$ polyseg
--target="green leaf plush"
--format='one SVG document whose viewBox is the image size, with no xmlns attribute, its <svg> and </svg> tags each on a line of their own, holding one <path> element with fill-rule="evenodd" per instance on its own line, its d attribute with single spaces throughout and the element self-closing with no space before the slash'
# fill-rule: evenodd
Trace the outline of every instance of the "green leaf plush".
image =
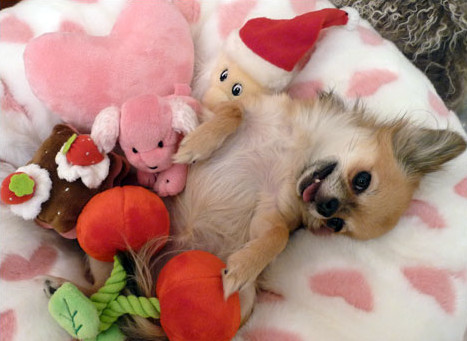
<svg viewBox="0 0 467 341">
<path fill-rule="evenodd" d="M 97 310 L 93 303 L 83 294 L 79 291 L 77 287 L 70 283 L 65 283 L 51 296 L 49 303 L 49 311 L 53 318 L 73 337 L 81 340 L 84 339 L 93 339 L 98 335 L 100 322 Z"/>
</svg>

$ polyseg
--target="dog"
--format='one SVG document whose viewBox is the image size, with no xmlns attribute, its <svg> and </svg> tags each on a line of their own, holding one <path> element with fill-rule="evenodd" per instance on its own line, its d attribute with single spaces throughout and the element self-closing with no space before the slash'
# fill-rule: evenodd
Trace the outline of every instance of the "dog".
<svg viewBox="0 0 467 341">
<path fill-rule="evenodd" d="M 235 101 L 223 103 L 214 109 L 214 116 L 185 137 L 175 157 L 177 162 L 192 163 L 184 192 L 166 201 L 171 217 L 173 239 L 168 250 L 200 249 L 213 253 L 227 263 L 222 274 L 225 298 L 239 290 L 243 317 L 245 321 L 252 310 L 255 298 L 255 282 L 258 276 L 286 246 L 290 232 L 302 226 L 315 230 L 322 229 L 360 239 L 376 238 L 393 228 L 408 205 L 414 191 L 425 174 L 439 170 L 442 165 L 466 150 L 466 141 L 457 133 L 447 130 L 434 130 L 417 127 L 402 118 L 394 122 L 378 122 L 359 105 L 349 108 L 333 94 L 323 94 L 316 100 L 294 100 L 284 93 L 243 99 L 241 103 Z M 150 292 L 155 285 L 144 278 L 143 291 Z M 139 339 L 144 333 L 141 326 L 137 328 Z"/>
</svg>

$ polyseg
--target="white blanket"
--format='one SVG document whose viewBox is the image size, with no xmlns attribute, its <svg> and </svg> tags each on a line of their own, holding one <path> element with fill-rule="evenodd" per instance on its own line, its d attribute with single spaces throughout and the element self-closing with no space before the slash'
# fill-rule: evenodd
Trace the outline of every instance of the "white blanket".
<svg viewBox="0 0 467 341">
<path fill-rule="evenodd" d="M 339 236 L 317 236 L 305 231 L 297 231 L 287 249 L 265 272 L 265 285 L 270 292 L 262 295 L 249 322 L 239 331 L 238 340 L 354 340 L 461 341 L 467 326 L 467 154 L 465 153 L 439 171 L 425 178 L 410 207 L 394 230 L 379 239 L 362 242 Z M 402 115 L 429 127 L 450 128 L 462 133 L 462 128 L 455 114 L 447 110 L 427 78 L 406 60 L 393 44 L 381 38 L 364 20 L 353 32 L 341 27 L 331 28 L 322 33 L 309 62 L 292 83 L 289 92 L 294 97 L 313 97 L 316 90 L 333 90 L 351 104 L 359 97 L 371 111 L 381 119 L 391 119 Z M 92 35 L 104 35 L 109 32 L 126 0 L 25 0 L 17 6 L 0 12 L 0 159 L 3 171 L 8 164 L 18 167 L 25 163 L 58 120 L 32 93 L 25 78 L 22 54 L 27 41 L 46 32 L 64 30 L 83 30 Z M 26 269 L 39 254 L 46 258 L 55 253 L 48 248 L 58 248 L 63 242 L 30 223 L 11 217 L 2 206 L 0 225 L 0 323 L 2 341 L 43 340 L 70 340 L 48 316 L 41 285 L 33 281 L 44 272 L 79 277 L 77 258 L 76 253 L 60 253 L 61 266 L 57 263 L 43 271 L 28 270 L 31 276 L 4 277 L 13 256 Z M 193 88 L 195 96 L 201 96 L 206 88 L 210 71 L 227 35 L 251 17 L 289 18 L 307 11 L 331 6 L 326 0 L 178 0 L 191 22 L 197 57 Z"/>
</svg>

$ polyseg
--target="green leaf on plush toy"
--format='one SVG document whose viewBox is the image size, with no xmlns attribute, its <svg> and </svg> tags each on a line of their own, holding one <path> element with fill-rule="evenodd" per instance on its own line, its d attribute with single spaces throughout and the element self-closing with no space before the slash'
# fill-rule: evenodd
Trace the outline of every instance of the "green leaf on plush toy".
<svg viewBox="0 0 467 341">
<path fill-rule="evenodd" d="M 97 310 L 93 303 L 72 284 L 70 283 L 65 283 L 51 296 L 49 303 L 49 311 L 52 316 L 59 324 L 63 328 L 73 337 L 79 339 L 90 339 L 94 338 L 98 335 L 100 322 Z"/>
<path fill-rule="evenodd" d="M 77 138 L 77 134 L 73 134 L 66 142 L 62 150 L 62 154 L 64 154 L 65 155 L 69 150 L 71 146 L 76 139 Z"/>
</svg>

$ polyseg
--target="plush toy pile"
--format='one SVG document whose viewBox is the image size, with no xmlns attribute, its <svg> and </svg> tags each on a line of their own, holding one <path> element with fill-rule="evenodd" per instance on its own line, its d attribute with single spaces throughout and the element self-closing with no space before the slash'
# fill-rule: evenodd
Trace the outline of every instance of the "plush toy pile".
<svg viewBox="0 0 467 341">
<path fill-rule="evenodd" d="M 183 135 L 198 124 L 199 102 L 224 70 L 219 58 L 230 57 L 229 43 L 248 19 L 263 16 L 273 19 L 293 18 L 308 12 L 332 7 L 327 0 L 211 0 L 138 1 L 118 0 L 24 0 L 20 4 L 0 12 L 0 147 L 1 177 L 9 186 L 1 198 L 26 201 L 39 189 L 22 168 L 27 164 L 50 169 L 48 152 L 62 158 L 67 172 L 80 176 L 67 179 L 54 168 L 51 188 L 66 190 L 68 182 L 96 192 L 91 197 L 73 186 L 73 191 L 85 195 L 69 207 L 52 192 L 52 204 L 39 207 L 27 220 L 17 216 L 3 203 L 0 207 L 0 328 L 2 341 L 43 340 L 69 340 L 70 336 L 47 313 L 48 298 L 43 293 L 43 275 L 54 275 L 86 286 L 81 252 L 76 243 L 40 227 L 28 219 L 34 218 L 66 235 L 81 212 L 81 208 L 105 188 L 86 186 L 83 174 L 66 165 L 81 166 L 82 156 L 89 152 L 98 164 L 108 156 L 110 168 L 116 163 L 118 171 L 103 175 L 102 180 L 106 185 L 127 170 L 124 163 L 111 156 L 111 151 L 118 142 L 131 165 L 143 171 L 136 178 L 143 185 L 162 195 L 172 195 L 182 190 L 187 169 L 161 175 L 174 167 L 170 162 L 161 166 L 153 160 L 168 159 Z M 467 325 L 467 210 L 467 158 L 464 154 L 424 180 L 409 209 L 394 230 L 379 239 L 362 242 L 339 236 L 314 235 L 306 231 L 296 232 L 284 253 L 264 273 L 265 288 L 248 323 L 241 328 L 235 340 L 431 340 L 462 341 Z M 448 127 L 462 133 L 462 128 L 455 114 L 446 108 L 425 76 L 405 59 L 393 44 L 383 39 L 363 20 L 349 23 L 338 21 L 333 25 L 324 25 L 317 39 L 306 50 L 304 59 L 294 62 L 292 69 L 279 74 L 280 88 L 296 98 L 313 98 L 319 90 L 332 90 L 350 103 L 360 100 L 381 120 L 404 116 L 428 127 Z M 268 78 L 271 67 L 258 62 L 254 75 L 242 65 L 260 54 L 257 49 L 238 55 L 237 63 L 241 82 L 233 82 L 228 90 L 243 82 L 242 91 L 266 91 L 257 74 Z M 112 233 L 106 228 L 101 231 L 86 231 L 91 253 L 108 261 L 121 246 L 102 256 L 100 246 L 91 245 L 91 241 Z M 61 211 L 72 214 L 72 224 L 54 220 Z M 283 46 L 274 44 L 261 60 L 280 53 Z M 98 215 L 90 214 L 82 226 L 94 226 Z M 63 130 L 65 135 L 47 147 L 57 130 Z M 101 199 L 94 212 L 106 211 L 106 200 Z M 139 112 L 135 122 L 124 117 L 127 112 Z M 78 136 L 90 133 L 94 147 Z M 87 148 L 71 148 L 76 138 Z M 248 37 L 240 34 L 240 44 L 249 43 Z M 152 110 L 141 112 L 141 101 Z M 164 183 L 177 184 L 174 188 L 161 188 Z M 68 156 L 61 149 L 76 149 Z M 63 125 L 55 126 L 63 121 L 78 131 Z M 190 337 L 176 334 L 174 340 Z M 162 283 L 158 291 L 168 291 Z"/>
</svg>

